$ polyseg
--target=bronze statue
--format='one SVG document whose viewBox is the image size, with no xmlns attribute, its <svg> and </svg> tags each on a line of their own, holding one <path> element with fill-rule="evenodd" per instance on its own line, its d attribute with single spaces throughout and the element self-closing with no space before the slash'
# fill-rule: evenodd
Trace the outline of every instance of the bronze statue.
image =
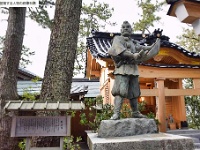
<svg viewBox="0 0 200 150">
<path fill-rule="evenodd" d="M 128 21 L 124 21 L 121 27 L 121 36 L 115 36 L 113 40 L 112 45 L 108 52 L 111 56 L 114 61 L 115 65 L 115 68 L 114 73 L 115 79 L 112 91 L 112 95 L 115 96 L 114 103 L 114 113 L 111 119 L 114 120 L 120 119 L 120 112 L 124 97 L 130 100 L 130 105 L 133 111 L 132 116 L 134 118 L 147 118 L 139 112 L 138 107 L 138 98 L 140 95 L 140 88 L 138 79 L 139 75 L 138 70 L 138 63 L 149 59 L 156 55 L 158 53 L 160 46 L 160 42 L 159 38 L 153 45 L 149 46 L 144 46 L 140 45 L 137 41 L 131 39 L 132 29 L 131 25 Z"/>
</svg>

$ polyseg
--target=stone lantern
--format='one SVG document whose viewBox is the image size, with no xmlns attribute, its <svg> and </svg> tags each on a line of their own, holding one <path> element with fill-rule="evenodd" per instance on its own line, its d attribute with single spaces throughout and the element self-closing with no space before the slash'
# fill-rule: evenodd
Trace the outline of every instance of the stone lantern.
<svg viewBox="0 0 200 150">
<path fill-rule="evenodd" d="M 199 35 L 200 35 L 200 0 L 166 0 L 167 3 L 170 4 L 170 7 L 168 11 L 167 15 L 177 17 L 181 22 L 185 23 L 192 24 L 192 25 L 194 29 L 196 34 Z"/>
</svg>

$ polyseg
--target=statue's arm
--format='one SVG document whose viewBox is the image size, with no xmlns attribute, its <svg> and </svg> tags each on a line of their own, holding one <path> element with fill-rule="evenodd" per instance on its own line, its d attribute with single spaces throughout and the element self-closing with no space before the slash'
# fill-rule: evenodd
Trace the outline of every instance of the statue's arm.
<svg viewBox="0 0 200 150">
<path fill-rule="evenodd" d="M 113 40 L 113 42 L 111 47 L 108 51 L 108 55 L 109 54 L 112 56 L 118 56 L 119 55 L 127 49 L 124 47 L 122 39 L 121 40 L 120 36 L 115 36 Z"/>
<path fill-rule="evenodd" d="M 143 51 L 148 51 L 152 49 L 156 43 L 160 41 L 157 37 L 157 39 L 156 42 L 149 46 L 145 46 L 141 45 L 138 43 L 136 45 L 136 50 L 138 51 L 145 50 Z"/>
<path fill-rule="evenodd" d="M 122 52 L 119 56 L 125 59 L 132 60 L 136 60 L 141 57 L 140 54 L 141 53 L 132 53 L 130 52 L 125 50 L 125 51 Z"/>
</svg>

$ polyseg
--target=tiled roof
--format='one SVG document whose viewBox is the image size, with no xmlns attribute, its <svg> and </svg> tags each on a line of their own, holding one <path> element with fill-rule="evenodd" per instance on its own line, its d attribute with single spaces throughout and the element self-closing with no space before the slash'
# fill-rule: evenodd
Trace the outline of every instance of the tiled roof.
<svg viewBox="0 0 200 150">
<path fill-rule="evenodd" d="M 110 58 L 110 56 L 107 52 L 108 50 L 111 46 L 111 42 L 113 38 L 115 35 L 119 35 L 119 33 L 98 32 L 96 32 L 92 31 L 93 35 L 92 36 L 87 38 L 87 45 L 93 57 L 97 58 Z M 169 37 L 163 35 L 159 38 L 161 38 L 161 47 L 167 47 L 172 48 L 183 54 L 188 57 L 193 58 L 199 58 L 200 60 L 200 54 L 194 53 L 195 52 L 190 52 L 178 45 L 169 41 Z M 200 66 L 198 65 L 192 66 L 194 65 L 185 65 L 181 64 L 169 65 L 168 64 L 164 65 L 154 64 L 149 64 L 144 62 L 140 64 L 143 65 L 158 67 L 168 67 L 173 68 L 171 67 L 182 68 L 200 68 Z M 154 42 L 155 41 L 152 35 L 146 35 L 149 36 L 148 38 L 144 39 L 141 34 L 133 34 L 132 37 L 133 39 L 138 41 L 142 45 L 146 43 L 150 44 Z"/>
<path fill-rule="evenodd" d="M 34 111 L 41 111 L 43 110 L 48 111 L 57 110 L 61 111 L 72 110 L 81 110 L 85 109 L 85 104 L 83 102 L 79 101 L 60 102 L 59 101 L 55 102 L 47 102 L 29 101 L 10 101 L 8 102 L 7 102 L 4 108 L 7 111 L 14 111 L 18 110 L 25 111 L 29 110 Z"/>
<path fill-rule="evenodd" d="M 20 67 L 18 68 L 20 73 L 26 74 L 28 76 L 33 79 L 34 78 L 38 77 L 39 76 L 35 74 L 25 69 L 25 68 Z"/>
<path fill-rule="evenodd" d="M 166 1 L 168 4 L 172 4 L 180 0 L 166 0 Z"/>
<path fill-rule="evenodd" d="M 80 79 L 73 79 L 72 84 L 71 90 L 71 94 L 81 94 L 81 93 L 85 95 L 84 97 L 95 97 L 100 94 L 100 88 L 99 90 L 100 85 L 99 81 L 95 80 L 82 79 L 78 78 Z M 26 92 L 35 93 L 39 95 L 41 90 L 42 82 L 43 81 L 32 82 L 34 81 L 18 81 L 17 84 L 17 90 L 19 95 L 22 95 L 26 90 Z"/>
<path fill-rule="evenodd" d="M 186 56 L 193 58 L 200 58 L 200 54 L 194 52 L 190 52 L 182 47 L 176 44 L 169 41 L 163 40 L 161 42 L 161 46 L 164 47 L 174 48 L 174 50 L 176 50 L 182 53 Z"/>
</svg>

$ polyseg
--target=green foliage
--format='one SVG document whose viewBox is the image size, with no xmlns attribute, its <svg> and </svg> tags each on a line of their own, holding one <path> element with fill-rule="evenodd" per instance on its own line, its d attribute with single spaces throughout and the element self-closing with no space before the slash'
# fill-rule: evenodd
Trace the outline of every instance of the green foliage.
<svg viewBox="0 0 200 150">
<path fill-rule="evenodd" d="M 161 124 L 160 123 L 158 119 L 156 119 L 156 117 L 154 113 L 152 112 L 148 113 L 146 116 L 148 117 L 146 118 L 154 119 L 157 125 Z"/>
<path fill-rule="evenodd" d="M 90 111 L 91 112 L 87 114 L 85 113 L 81 113 L 80 116 L 80 124 L 83 125 L 87 126 L 96 133 L 102 120 L 106 120 L 110 119 L 113 114 L 113 110 L 114 106 L 109 104 L 103 104 L 103 100 L 102 96 L 98 96 L 94 99 L 85 99 L 85 103 L 87 109 L 88 107 Z M 130 104 L 123 104 L 122 107 L 120 115 L 121 118 L 128 118 L 132 117 L 132 110 L 129 105 Z M 141 101 L 143 102 L 138 103 L 138 107 L 139 111 L 144 111 L 146 106 L 146 102 L 145 101 Z M 148 115 L 151 116 L 152 119 L 153 117 L 158 125 L 158 120 L 154 118 L 156 117 L 152 115 L 154 114 L 150 114 Z M 99 108 L 100 108 L 101 105 L 101 109 L 96 109 Z"/>
<path fill-rule="evenodd" d="M 20 63 L 20 67 L 23 67 L 24 68 L 28 65 L 32 63 L 29 59 L 29 57 L 35 55 L 35 51 L 31 51 L 30 48 L 29 48 L 24 45 L 22 47 L 22 53 Z"/>
<path fill-rule="evenodd" d="M 33 89 L 30 87 L 25 89 L 24 90 L 22 95 L 22 99 L 25 100 L 35 101 L 38 94 L 39 96 L 39 93 L 31 93 L 29 92 Z"/>
<path fill-rule="evenodd" d="M 81 137 L 77 137 L 75 141 L 73 136 L 69 136 L 71 137 L 65 137 L 63 141 L 64 143 L 63 148 L 67 150 L 80 150 L 80 145 L 77 143 L 79 142 L 83 139 Z M 18 146 L 20 150 L 25 150 L 26 148 L 26 139 L 24 139 L 18 143 Z"/>
<path fill-rule="evenodd" d="M 50 17 L 48 11 L 48 7 L 52 8 L 56 5 L 55 4 L 54 0 L 40 0 L 39 3 L 39 7 L 35 8 L 29 7 L 28 10 L 28 17 L 29 17 L 33 20 L 37 22 L 38 24 L 44 28 L 48 28 L 51 29 L 53 24 L 53 19 L 50 19 Z"/>
<path fill-rule="evenodd" d="M 185 96 L 186 110 L 187 120 L 190 128 L 199 129 L 200 129 L 200 96 Z M 193 82 L 191 78 L 187 78 L 189 79 L 184 79 L 184 87 L 187 89 L 192 89 L 193 87 Z"/>
<path fill-rule="evenodd" d="M 188 123 L 190 128 L 199 129 L 200 129 L 200 97 L 198 96 L 186 96 L 185 99 L 186 104 L 187 118 Z"/>
<path fill-rule="evenodd" d="M 106 24 L 108 24 L 112 26 L 113 26 L 117 23 L 112 23 L 107 20 L 112 16 L 112 12 L 114 11 L 114 8 L 109 8 L 109 5 L 105 3 L 100 3 L 96 0 L 91 0 L 93 1 L 89 4 L 87 4 L 83 3 L 81 15 L 80 28 L 80 36 L 84 38 L 89 36 L 92 29 L 97 30 L 98 30 L 101 28 L 105 28 Z"/>
<path fill-rule="evenodd" d="M 18 143 L 18 148 L 19 146 L 20 150 L 25 150 L 26 146 L 26 139 L 24 139 Z"/>
<path fill-rule="evenodd" d="M 151 119 L 154 119 L 155 118 L 155 114 L 152 112 L 151 112 L 147 114 L 147 117 Z"/>
<path fill-rule="evenodd" d="M 76 140 L 77 141 L 74 141 L 74 137 L 72 136 L 68 137 L 65 137 L 64 140 L 64 149 L 71 150 L 80 150 L 81 149 L 79 144 L 76 143 L 79 142 L 83 139 L 81 137 L 77 137 Z"/>
<path fill-rule="evenodd" d="M 187 79 L 183 79 L 184 87 L 186 89 L 193 89 L 193 80 L 190 78 L 185 78 Z"/>
<path fill-rule="evenodd" d="M 76 111 L 67 111 L 66 113 L 67 117 L 69 114 L 71 117 L 75 117 L 76 113 Z"/>
<path fill-rule="evenodd" d="M 195 34 L 193 29 L 187 28 L 183 28 L 183 31 L 181 35 L 177 36 L 178 41 L 176 43 L 180 45 L 186 49 L 187 50 L 191 52 L 195 52 L 199 53 L 200 51 L 200 36 L 199 36 Z"/>
<path fill-rule="evenodd" d="M 123 118 L 131 118 L 132 116 L 132 110 L 130 106 L 130 105 L 125 103 L 125 104 L 122 105 L 122 107 L 120 117 Z M 140 102 L 138 104 L 138 109 L 140 112 L 145 111 L 146 107 L 146 102 L 144 101 Z"/>
<path fill-rule="evenodd" d="M 104 104 L 106 105 L 102 105 L 102 109 L 100 110 L 95 110 L 97 111 L 94 113 L 92 113 L 92 112 L 87 115 L 86 113 L 81 113 L 80 116 L 81 120 L 80 118 L 80 124 L 83 125 L 87 126 L 92 130 L 95 132 L 97 131 L 102 120 L 107 120 L 111 118 L 109 117 L 111 117 L 113 113 L 112 108 L 112 106 L 108 104 Z M 95 111 L 94 109 L 90 110 L 92 111 L 92 110 Z M 89 120 L 94 119 L 91 121 Z"/>
<path fill-rule="evenodd" d="M 95 132 L 97 131 L 102 120 L 109 120 L 113 113 L 113 106 L 109 104 L 104 104 L 103 106 L 103 100 L 101 96 L 99 96 L 95 99 L 86 99 L 85 101 L 86 107 L 88 107 L 90 111 L 91 112 L 87 114 L 85 113 L 81 113 L 80 116 L 80 124 L 83 125 L 87 126 L 92 130 Z M 102 109 L 97 109 L 100 108 Z"/>
<path fill-rule="evenodd" d="M 132 111 L 129 105 L 127 104 L 123 104 L 122 107 L 120 117 L 123 118 L 130 118 L 132 115 Z"/>
<path fill-rule="evenodd" d="M 200 129 L 200 97 L 198 96 L 185 96 L 186 110 L 187 120 L 190 128 L 193 128 Z M 183 28 L 183 31 L 181 35 L 177 36 L 178 41 L 176 43 L 180 45 L 190 52 L 194 52 L 199 53 L 200 51 L 200 37 L 194 33 L 194 30 L 189 28 Z M 188 78 L 189 79 L 184 79 L 183 82 L 184 88 L 189 89 L 193 89 L 193 83 L 192 79 Z"/>
<path fill-rule="evenodd" d="M 85 98 L 84 100 L 85 106 L 89 108 L 90 107 L 96 104 L 96 100 L 93 98 Z"/>
<path fill-rule="evenodd" d="M 36 83 L 38 81 L 43 80 L 38 76 L 36 76 L 36 77 L 31 80 L 31 81 Z"/>
<path fill-rule="evenodd" d="M 32 93 L 29 91 L 33 91 L 32 87 L 30 85 L 30 87 L 23 89 L 22 99 L 25 100 L 35 101 L 37 98 L 37 96 L 41 93 L 35 93 L 37 92 Z M 36 82 L 42 79 L 39 77 L 34 77 L 36 78 L 32 79 L 33 83 L 34 81 L 36 85 L 38 83 Z"/>
<path fill-rule="evenodd" d="M 158 0 L 152 2 L 151 0 L 141 0 L 137 1 L 137 3 L 138 7 L 142 9 L 142 14 L 139 14 L 141 18 L 140 20 L 139 18 L 139 21 L 134 23 L 134 25 L 133 30 L 136 31 L 142 31 L 142 33 L 144 33 L 146 29 L 147 31 L 149 27 L 154 27 L 154 22 L 157 22 L 162 18 L 158 16 L 157 17 L 156 12 L 158 12 L 162 10 L 161 8 L 165 3 L 165 1 L 161 2 L 156 1 Z"/>
<path fill-rule="evenodd" d="M 146 102 L 144 101 L 140 102 L 138 104 L 138 110 L 141 112 L 145 110 L 146 108 Z"/>
<path fill-rule="evenodd" d="M 81 137 L 77 137 L 75 141 L 73 136 L 69 136 L 71 137 L 65 137 L 63 141 L 64 143 L 63 148 L 67 150 L 80 150 L 80 145 L 77 143 L 79 142 L 83 139 Z M 19 146 L 20 150 L 25 150 L 26 146 L 26 139 L 24 139 L 18 143 L 18 148 Z"/>
</svg>

